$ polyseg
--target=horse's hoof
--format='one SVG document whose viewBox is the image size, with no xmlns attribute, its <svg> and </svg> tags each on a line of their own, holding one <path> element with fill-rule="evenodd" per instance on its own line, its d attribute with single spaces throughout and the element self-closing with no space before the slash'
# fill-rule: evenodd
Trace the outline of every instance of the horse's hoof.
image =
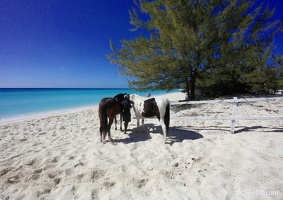
<svg viewBox="0 0 283 200">
<path fill-rule="evenodd" d="M 113 139 L 110 139 L 110 141 L 113 145 L 117 145 L 116 144 Z"/>
<path fill-rule="evenodd" d="M 118 145 L 113 141 L 115 140 L 110 140 L 113 145 Z"/>
</svg>

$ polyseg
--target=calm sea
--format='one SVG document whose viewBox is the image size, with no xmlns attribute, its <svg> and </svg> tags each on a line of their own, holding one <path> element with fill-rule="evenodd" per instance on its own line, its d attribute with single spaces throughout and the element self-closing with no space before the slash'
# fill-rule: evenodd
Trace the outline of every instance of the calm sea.
<svg viewBox="0 0 283 200">
<path fill-rule="evenodd" d="M 138 92 L 134 90 L 126 88 L 116 89 L 101 88 L 93 89 L 38 89 L 40 88 L 32 89 L 8 89 L 0 89 L 0 122 L 8 119 L 49 112 L 57 111 L 76 108 L 98 105 L 101 99 L 105 97 L 113 97 L 119 93 L 134 93 L 142 96 L 146 96 L 146 92 Z M 150 94 L 155 95 L 165 94 L 167 91 L 154 91 Z"/>
</svg>

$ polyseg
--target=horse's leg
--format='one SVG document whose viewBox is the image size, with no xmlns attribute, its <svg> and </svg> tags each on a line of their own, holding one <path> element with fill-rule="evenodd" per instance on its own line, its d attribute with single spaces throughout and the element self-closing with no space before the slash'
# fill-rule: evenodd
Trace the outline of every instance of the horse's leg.
<svg viewBox="0 0 283 200">
<path fill-rule="evenodd" d="M 111 126 L 113 123 L 113 118 L 109 118 L 109 123 L 107 129 L 109 141 L 110 140 L 113 144 L 113 140 L 111 136 L 110 130 Z"/>
<path fill-rule="evenodd" d="M 164 124 L 163 128 L 164 136 L 164 143 L 166 143 L 168 133 L 169 129 L 170 119 L 170 104 L 168 101 L 168 104 L 166 106 L 165 112 L 162 118 Z"/>
<path fill-rule="evenodd" d="M 117 122 L 116 115 L 114 119 L 115 123 L 115 130 L 117 130 Z"/>
<path fill-rule="evenodd" d="M 106 139 L 106 132 L 104 132 L 103 138 L 103 142 L 105 145 Z"/>
<path fill-rule="evenodd" d="M 142 117 L 142 128 L 143 132 L 145 132 L 144 123 L 144 117 Z"/>
<path fill-rule="evenodd" d="M 123 119 L 123 115 L 121 113 L 120 116 L 120 131 L 123 131 L 122 124 Z"/>
<path fill-rule="evenodd" d="M 103 133 L 102 132 L 102 126 L 100 126 L 100 142 L 102 142 Z"/>
<path fill-rule="evenodd" d="M 107 134 L 106 131 L 108 130 L 104 130 L 102 133 L 103 137 L 102 141 L 105 145 L 106 135 Z"/>
<path fill-rule="evenodd" d="M 166 126 L 164 122 L 164 119 L 162 118 L 160 119 L 160 123 L 163 133 L 163 142 L 166 143 L 167 137 L 167 132 L 168 128 Z"/>
<path fill-rule="evenodd" d="M 137 122 L 137 127 L 138 133 L 140 128 L 140 126 L 139 128 L 140 124 L 140 120 L 138 116 L 136 114 Z"/>
<path fill-rule="evenodd" d="M 107 118 L 106 116 L 106 121 L 101 121 L 100 119 L 100 129 L 99 127 L 100 133 L 100 142 L 101 142 L 105 143 L 106 131 L 108 131 L 104 129 L 106 128 L 107 130 Z"/>
<path fill-rule="evenodd" d="M 103 142 L 105 144 L 106 137 L 108 124 L 108 119 L 106 116 L 106 122 L 104 122 L 104 127 L 102 126 L 100 127 L 101 135 L 101 142 Z"/>
<path fill-rule="evenodd" d="M 108 124 L 105 125 L 107 126 L 103 129 L 105 130 L 102 130 L 102 134 L 103 138 L 102 137 L 102 142 L 105 144 L 106 137 Z M 108 119 L 107 122 L 108 123 Z"/>
</svg>

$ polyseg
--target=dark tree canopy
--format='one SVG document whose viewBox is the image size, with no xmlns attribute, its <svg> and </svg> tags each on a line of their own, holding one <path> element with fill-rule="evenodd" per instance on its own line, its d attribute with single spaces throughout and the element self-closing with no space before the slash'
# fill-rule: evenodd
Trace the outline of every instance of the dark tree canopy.
<svg viewBox="0 0 283 200">
<path fill-rule="evenodd" d="M 133 31 L 142 29 L 148 32 L 148 36 L 142 36 L 129 40 L 121 40 L 121 49 L 116 49 L 111 42 L 112 54 L 107 56 L 112 62 L 118 65 L 120 74 L 132 77 L 129 81 L 129 87 L 139 90 L 152 90 L 163 89 L 168 90 L 184 88 L 193 99 L 197 93 L 217 93 L 221 94 L 256 90 L 261 85 L 272 79 L 275 85 L 278 77 L 278 71 L 276 67 L 282 67 L 282 55 L 272 56 L 274 36 L 282 31 L 282 23 L 278 20 L 272 20 L 274 9 L 265 8 L 252 0 L 156 0 L 141 0 L 136 2 L 138 10 L 133 9 L 130 13 L 131 19 L 130 23 L 134 26 Z"/>
</svg>

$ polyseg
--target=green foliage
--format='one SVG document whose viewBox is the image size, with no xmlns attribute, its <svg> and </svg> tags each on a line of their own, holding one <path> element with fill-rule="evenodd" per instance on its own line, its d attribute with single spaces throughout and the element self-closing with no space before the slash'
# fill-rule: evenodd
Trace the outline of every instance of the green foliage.
<svg viewBox="0 0 283 200">
<path fill-rule="evenodd" d="M 129 87 L 141 90 L 145 90 L 186 88 L 189 94 L 194 98 L 197 91 L 202 94 L 210 96 L 212 94 L 216 95 L 255 91 L 264 89 L 264 91 L 274 90 L 278 84 L 278 63 L 268 63 L 271 57 L 274 36 L 282 31 L 281 21 L 271 21 L 274 11 L 267 8 L 255 7 L 253 0 L 233 0 L 229 1 L 223 0 L 141 0 L 136 3 L 138 10 L 133 9 L 130 13 L 131 19 L 130 23 L 134 26 L 133 31 L 143 29 L 149 33 L 148 37 L 141 36 L 131 40 L 121 40 L 121 49 L 117 50 L 111 42 L 112 54 L 108 55 L 109 59 L 119 67 L 120 74 L 132 77 L 129 81 Z"/>
<path fill-rule="evenodd" d="M 270 65 L 266 64 L 260 65 L 259 63 L 259 67 L 256 68 L 250 72 L 246 74 L 245 81 L 250 86 L 250 90 L 254 92 L 261 93 L 273 93 L 278 89 L 278 85 L 277 84 L 280 77 L 276 76 L 278 75 L 277 70 L 279 68 L 274 65 Z M 262 62 L 267 63 L 267 61 L 261 60 L 262 58 L 260 57 L 256 57 L 258 58 L 260 63 Z"/>
</svg>

